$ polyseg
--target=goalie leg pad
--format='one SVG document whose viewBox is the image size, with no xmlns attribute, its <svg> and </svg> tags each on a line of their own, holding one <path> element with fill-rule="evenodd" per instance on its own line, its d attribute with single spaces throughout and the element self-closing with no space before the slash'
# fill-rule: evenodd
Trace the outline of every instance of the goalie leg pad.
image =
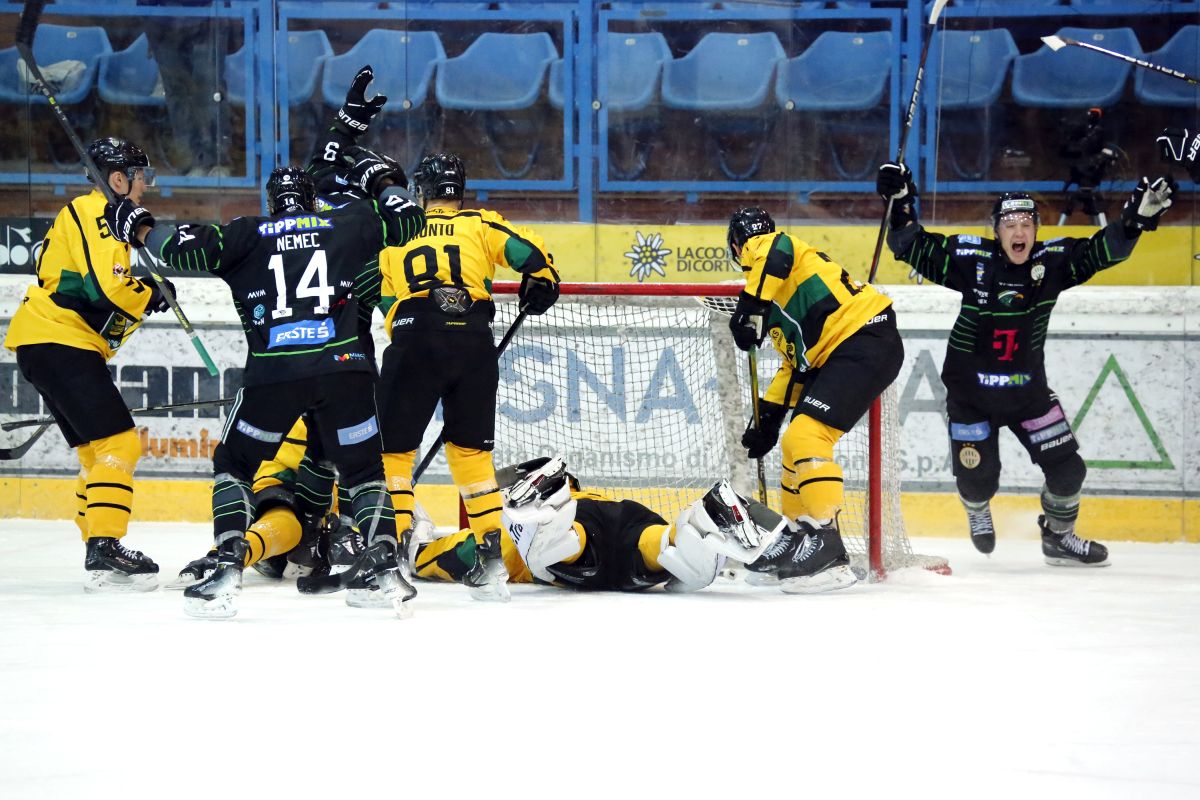
<svg viewBox="0 0 1200 800">
<path fill-rule="evenodd" d="M 762 504 L 748 500 L 736 494 L 727 480 L 721 480 L 700 499 L 689 506 L 687 521 L 708 540 L 707 544 L 713 551 L 738 561 L 748 563 L 757 559 L 763 551 L 774 543 L 786 526 L 786 520 Z"/>
<path fill-rule="evenodd" d="M 664 547 L 658 558 L 658 563 L 672 575 L 664 588 L 671 592 L 691 592 L 705 588 L 713 582 L 725 560 L 711 545 L 716 536 L 693 523 L 693 519 L 701 526 L 711 525 L 712 521 L 701 509 L 699 514 L 695 513 L 700 500 L 680 513 L 674 526 L 673 543 L 669 543 L 668 534 L 664 533 Z"/>
</svg>

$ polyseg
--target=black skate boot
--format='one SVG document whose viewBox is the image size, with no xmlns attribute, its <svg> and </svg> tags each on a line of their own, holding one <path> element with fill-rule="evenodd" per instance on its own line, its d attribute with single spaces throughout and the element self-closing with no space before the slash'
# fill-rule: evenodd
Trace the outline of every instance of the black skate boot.
<svg viewBox="0 0 1200 800">
<path fill-rule="evenodd" d="M 797 546 L 800 537 L 790 523 L 778 537 L 763 553 L 759 558 L 745 565 L 749 573 L 745 579 L 748 584 L 759 586 L 778 584 L 778 569 L 790 556 Z"/>
<path fill-rule="evenodd" d="M 314 574 L 328 574 L 329 568 L 327 557 L 327 539 L 324 535 L 326 518 L 316 514 L 305 516 L 302 520 L 302 534 L 300 542 L 286 554 L 287 563 L 283 575 L 284 579 L 294 580 Z"/>
<path fill-rule="evenodd" d="M 343 576 L 353 575 L 347 582 L 346 604 L 351 607 L 366 608 L 392 607 L 400 619 L 409 618 L 412 613 L 409 603 L 417 594 L 417 590 L 403 575 L 397 554 L 397 541 L 383 537 L 370 547 L 365 549 L 352 565 L 348 567 Z"/>
<path fill-rule="evenodd" d="M 366 547 L 364 539 L 360 531 L 346 519 L 331 514 L 326 519 L 326 535 L 328 559 L 331 575 L 347 571 L 362 555 Z"/>
<path fill-rule="evenodd" d="M 788 529 L 762 557 L 748 566 L 751 571 L 759 573 L 772 573 L 779 581 L 781 590 L 787 593 L 819 593 L 848 587 L 857 582 L 839 532 L 835 523 L 818 527 L 806 521 L 797 521 L 796 530 Z"/>
<path fill-rule="evenodd" d="M 970 534 L 972 543 L 978 551 L 984 554 L 991 554 L 995 547 L 995 532 L 989 504 L 985 502 L 981 507 L 971 507 L 976 504 L 968 505 L 964 502 L 968 518 Z"/>
<path fill-rule="evenodd" d="M 1065 566 L 1105 567 L 1110 565 L 1107 548 L 1100 543 L 1080 538 L 1072 530 L 1062 534 L 1055 533 L 1051 530 L 1044 515 L 1039 515 L 1038 522 L 1041 532 L 1043 554 L 1047 565 Z"/>
<path fill-rule="evenodd" d="M 258 573 L 271 580 L 280 581 L 284 578 L 285 571 L 288 565 L 287 556 L 282 554 L 259 560 L 251 566 Z"/>
<path fill-rule="evenodd" d="M 125 548 L 116 537 L 92 537 L 87 540 L 85 562 L 88 577 L 84 587 L 86 592 L 144 592 L 154 590 L 158 586 L 157 574 L 160 567 L 141 552 Z"/>
<path fill-rule="evenodd" d="M 238 610 L 238 597 L 241 591 L 245 556 L 249 546 L 244 537 L 237 536 L 222 542 L 217 551 L 217 566 L 210 577 L 184 590 L 184 611 L 190 616 L 198 618 L 225 619 L 235 616 Z"/>
<path fill-rule="evenodd" d="M 190 562 L 179 572 L 177 577 L 164 585 L 169 589 L 184 589 L 210 576 L 215 569 L 217 564 L 216 548 L 213 548 L 204 556 Z"/>
<path fill-rule="evenodd" d="M 475 563 L 464 575 L 462 581 L 474 599 L 484 601 L 507 602 L 512 598 L 507 585 L 509 575 L 502 556 L 500 530 L 485 533 L 483 544 L 477 544 L 475 550 Z"/>
</svg>

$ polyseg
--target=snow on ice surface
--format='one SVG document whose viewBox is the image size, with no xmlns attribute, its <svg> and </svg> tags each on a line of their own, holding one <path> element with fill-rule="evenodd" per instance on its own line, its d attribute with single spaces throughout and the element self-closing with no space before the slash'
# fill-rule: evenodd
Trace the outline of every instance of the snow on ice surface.
<svg viewBox="0 0 1200 800">
<path fill-rule="evenodd" d="M 6 521 L 0 532 L 0 792 L 2 798 L 476 797 L 785 798 L 809 795 L 915 797 L 1200 798 L 1200 546 L 1116 543 L 1108 570 L 1066 570 L 1043 566 L 1037 540 L 1002 540 L 989 560 L 962 541 L 918 540 L 918 550 L 948 555 L 956 574 L 895 573 L 889 581 L 822 596 L 793 597 L 725 582 L 693 596 L 584 594 L 541 587 L 517 587 L 508 606 L 477 603 L 459 586 L 422 584 L 412 620 L 397 621 L 389 611 L 348 609 L 340 596 L 304 597 L 249 572 L 238 618 L 225 622 L 187 619 L 178 592 L 95 596 L 81 591 L 83 549 L 70 524 Z M 205 525 L 134 525 L 127 543 L 151 553 L 168 577 L 206 548 Z"/>
</svg>

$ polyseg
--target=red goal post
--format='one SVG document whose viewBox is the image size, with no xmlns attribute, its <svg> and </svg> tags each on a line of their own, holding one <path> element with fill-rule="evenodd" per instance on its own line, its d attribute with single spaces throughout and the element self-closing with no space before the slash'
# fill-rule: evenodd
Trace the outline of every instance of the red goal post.
<svg viewBox="0 0 1200 800">
<path fill-rule="evenodd" d="M 750 415 L 748 360 L 734 347 L 726 325 L 744 283 L 562 283 L 560 300 L 545 316 L 529 316 L 501 361 L 501 380 L 497 426 L 497 465 L 534 450 L 561 452 L 586 485 L 642 502 L 668 519 L 720 477 L 729 477 L 741 493 L 754 497 L 753 470 L 739 441 Z M 895 387 L 876 400 L 867 418 L 843 438 L 836 455 L 845 473 L 847 501 L 839 520 L 847 548 L 858 566 L 880 580 L 888 571 L 913 565 L 949 574 L 945 558 L 913 554 L 900 512 L 899 427 Z M 519 397 L 521 385 L 542 385 L 566 408 L 557 408 L 530 424 L 516 424 L 505 416 L 519 416 L 542 400 Z M 514 317 L 519 282 L 497 282 L 491 287 L 497 303 L 497 330 L 505 329 Z M 695 399 L 696 410 L 660 396 L 664 389 L 653 382 L 667 372 Z M 642 448 L 676 449 L 698 464 L 697 468 L 667 469 Z M 644 420 L 630 421 L 627 397 L 642 392 L 654 407 Z M 766 386 L 780 362 L 772 347 L 762 349 L 759 358 L 760 383 Z M 775 449 L 767 469 L 772 507 L 779 508 L 779 448 Z M 719 400 L 698 408 L 710 384 Z M 638 465 L 626 475 L 608 466 L 618 462 Z"/>
</svg>

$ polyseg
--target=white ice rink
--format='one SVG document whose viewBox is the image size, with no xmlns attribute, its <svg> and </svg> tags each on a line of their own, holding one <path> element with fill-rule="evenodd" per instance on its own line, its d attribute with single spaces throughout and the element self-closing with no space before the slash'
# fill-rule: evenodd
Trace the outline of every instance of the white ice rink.
<svg viewBox="0 0 1200 800">
<path fill-rule="evenodd" d="M 897 573 L 887 582 L 825 596 L 792 597 L 724 582 L 694 596 L 581 594 L 546 588 L 517 588 L 509 606 L 473 603 L 460 586 L 422 584 L 412 620 L 398 621 L 387 611 L 347 609 L 340 596 L 307 597 L 248 572 L 240 615 L 230 622 L 196 621 L 183 616 L 179 592 L 90 597 L 81 591 L 83 548 L 70 524 L 7 521 L 0 528 L 0 798 L 478 798 L 801 798 L 820 791 L 831 797 L 1200 798 L 1200 546 L 1114 543 L 1111 569 L 1069 570 L 1043 566 L 1037 541 L 1002 539 L 990 560 L 962 541 L 917 540 L 918 550 L 949 556 L 954 576 Z M 169 576 L 207 547 L 205 525 L 135 525 L 127 543 L 154 556 Z"/>
</svg>

